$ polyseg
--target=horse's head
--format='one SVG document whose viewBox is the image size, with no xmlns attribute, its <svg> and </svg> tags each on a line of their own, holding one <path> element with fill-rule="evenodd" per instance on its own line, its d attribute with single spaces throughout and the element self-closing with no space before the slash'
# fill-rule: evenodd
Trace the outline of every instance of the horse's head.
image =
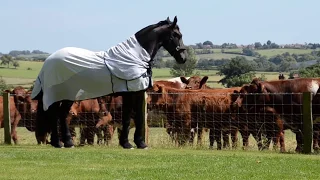
<svg viewBox="0 0 320 180">
<path fill-rule="evenodd" d="M 168 22 L 167 30 L 165 31 L 161 37 L 162 37 L 162 44 L 165 49 L 174 57 L 177 62 L 177 63 L 182 64 L 186 62 L 187 54 L 186 48 L 183 42 L 182 36 L 182 32 L 181 34 L 178 24 L 177 26 L 177 18 L 176 15 L 173 22 L 170 21 L 169 16 L 166 21 Z"/>
<path fill-rule="evenodd" d="M 140 44 L 150 55 L 152 60 L 154 58 L 159 48 L 163 46 L 170 54 L 170 55 L 174 57 L 178 64 L 182 64 L 186 62 L 187 56 L 187 50 L 183 42 L 182 38 L 182 34 L 177 23 L 177 18 L 176 15 L 173 22 L 170 21 L 169 17 L 165 20 L 158 23 L 146 27 L 142 29 L 135 34 L 137 39 Z"/>
</svg>

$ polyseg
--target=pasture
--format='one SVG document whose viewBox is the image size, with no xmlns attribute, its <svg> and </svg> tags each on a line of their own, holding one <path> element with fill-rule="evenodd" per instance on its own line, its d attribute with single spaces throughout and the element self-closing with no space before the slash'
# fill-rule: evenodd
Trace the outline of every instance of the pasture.
<svg viewBox="0 0 320 180">
<path fill-rule="evenodd" d="M 296 145 L 294 134 L 290 131 L 285 131 L 286 147 L 288 153 L 279 153 L 279 150 L 272 150 L 272 146 L 268 151 L 258 151 L 255 140 L 250 136 L 249 145 L 249 149 L 245 150 L 241 150 L 242 144 L 241 135 L 239 135 L 238 146 L 236 150 L 228 150 L 216 151 L 216 142 L 212 151 L 208 147 L 208 133 L 203 134 L 205 138 L 202 146 L 197 146 L 195 142 L 192 146 L 177 147 L 171 141 L 164 128 L 150 128 L 148 144 L 151 149 L 145 150 L 124 150 L 118 146 L 118 141 L 116 133 L 113 137 L 111 145 L 107 146 L 101 145 L 78 147 L 71 149 L 55 149 L 48 145 L 37 146 L 34 134 L 21 127 L 18 128 L 19 145 L 3 145 L 3 129 L 0 129 L 0 156 L 1 162 L 0 167 L 1 179 L 50 179 L 54 178 L 59 179 L 175 179 L 287 179 L 315 179 L 319 177 L 320 159 L 320 155 L 304 155 L 293 153 Z M 16 69 L 9 69 L 1 68 L 0 74 L 9 84 L 20 85 L 31 85 L 37 76 L 43 63 L 37 62 L 21 61 L 20 66 Z M 221 76 L 216 75 L 217 71 L 213 70 L 208 71 L 197 70 L 201 76 L 205 75 L 209 76 L 209 85 L 213 87 L 222 87 L 214 81 L 221 80 Z M 154 69 L 154 80 L 167 79 L 171 78 L 170 69 Z M 264 73 L 268 80 L 277 79 L 278 73 L 257 72 L 257 77 Z M 132 143 L 134 129 L 131 129 L 129 137 Z M 77 135 L 76 144 L 79 144 L 79 129 L 77 129 Z"/>
<path fill-rule="evenodd" d="M 111 146 L 99 145 L 90 146 L 76 147 L 72 149 L 55 149 L 47 145 L 37 146 L 35 141 L 34 134 L 29 132 L 24 128 L 18 128 L 21 145 L 1 145 L 0 148 L 0 169 L 1 179 L 51 179 L 54 177 L 56 179 L 316 179 L 320 176 L 319 167 L 320 156 L 316 155 L 305 155 L 290 153 L 282 154 L 272 150 L 260 152 L 251 144 L 251 148 L 245 151 L 240 148 L 236 150 L 209 150 L 207 146 L 199 148 L 189 146 L 180 148 L 168 145 L 170 144 L 163 128 L 151 128 L 149 140 L 150 148 L 147 150 L 126 150 L 117 146 L 117 137 L 114 136 Z M 294 138 L 289 131 L 286 134 L 286 139 L 291 136 L 293 142 Z M 3 141 L 3 129 L 0 130 L 0 140 Z M 130 132 L 130 140 L 132 143 L 133 132 L 134 128 Z"/>
<path fill-rule="evenodd" d="M 14 85 L 14 86 L 21 85 L 24 87 L 30 87 L 33 82 L 36 78 L 43 64 L 43 62 L 24 61 L 19 61 L 20 65 L 17 69 L 11 68 L 10 69 L 4 68 L 0 66 L 0 76 L 5 80 L 7 84 Z M 194 73 L 198 73 L 201 76 L 209 76 L 209 81 L 207 84 L 212 87 L 219 87 L 219 88 L 223 87 L 222 85 L 217 83 L 216 81 L 218 81 L 223 77 L 216 74 L 219 71 L 215 70 L 199 70 L 195 69 Z M 169 79 L 173 77 L 170 74 L 170 68 L 156 69 L 154 67 L 153 72 L 153 76 L 154 80 Z M 278 73 L 276 72 L 257 72 L 256 75 L 260 77 L 263 73 L 267 79 L 268 80 L 277 79 L 278 77 Z"/>
</svg>

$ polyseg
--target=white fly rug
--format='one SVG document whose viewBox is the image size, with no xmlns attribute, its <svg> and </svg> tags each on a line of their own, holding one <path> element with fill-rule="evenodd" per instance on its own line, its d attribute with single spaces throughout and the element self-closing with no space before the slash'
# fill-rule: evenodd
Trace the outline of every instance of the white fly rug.
<svg viewBox="0 0 320 180">
<path fill-rule="evenodd" d="M 94 52 L 89 50 L 73 47 L 67 47 L 59 50 L 50 55 L 45 61 L 36 81 L 32 93 L 32 98 L 34 98 L 43 90 L 43 107 L 46 112 L 49 106 L 55 102 L 62 100 L 82 100 L 94 98 L 117 92 L 129 92 L 144 90 L 148 88 L 152 84 L 151 77 L 147 76 L 147 69 L 149 66 L 150 56 L 146 50 L 140 46 L 134 35 L 127 40 L 105 51 Z"/>
</svg>

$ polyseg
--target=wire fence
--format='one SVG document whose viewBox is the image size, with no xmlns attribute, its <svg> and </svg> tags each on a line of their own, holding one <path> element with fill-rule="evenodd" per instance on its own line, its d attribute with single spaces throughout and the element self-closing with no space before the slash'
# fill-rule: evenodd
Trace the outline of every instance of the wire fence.
<svg viewBox="0 0 320 180">
<path fill-rule="evenodd" d="M 198 91 L 194 93 L 148 93 L 147 103 L 148 107 L 148 146 L 159 148 L 178 147 L 188 148 L 235 149 L 246 149 L 259 150 L 272 149 L 283 152 L 292 151 L 302 152 L 303 150 L 310 149 L 313 141 L 313 150 L 318 151 L 319 128 L 320 104 L 315 97 L 312 101 L 311 96 L 318 97 L 308 93 L 268 94 L 269 99 L 263 94 L 217 93 L 202 93 Z M 118 146 L 118 131 L 121 126 L 122 116 L 122 100 L 119 96 L 114 98 L 108 105 L 112 120 L 107 121 L 108 114 L 99 110 L 99 102 L 95 99 L 75 102 L 68 116 L 70 129 L 77 145 L 98 145 Z M 38 144 L 34 135 L 37 101 L 31 101 L 30 94 L 11 94 L 9 100 L 10 104 L 11 134 L 13 141 L 19 144 Z M 6 97 L 0 97 L 3 101 L 0 101 L 1 110 L 9 105 L 5 102 Z M 132 118 L 132 127 L 130 136 L 132 141 L 134 129 L 134 123 Z M 0 127 L 4 126 L 4 111 L 0 116 L 2 122 Z M 0 142 L 4 142 L 4 133 L 0 131 Z M 95 127 L 100 122 L 100 128 Z"/>
</svg>

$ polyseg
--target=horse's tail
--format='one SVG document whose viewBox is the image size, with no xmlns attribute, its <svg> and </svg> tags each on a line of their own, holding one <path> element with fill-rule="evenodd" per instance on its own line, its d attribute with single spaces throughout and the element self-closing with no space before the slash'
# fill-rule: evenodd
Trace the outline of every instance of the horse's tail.
<svg viewBox="0 0 320 180">
<path fill-rule="evenodd" d="M 41 90 L 40 92 L 34 99 L 38 100 L 37 110 L 36 121 L 35 135 L 37 140 L 38 144 L 42 144 L 40 143 L 46 144 L 47 142 L 47 136 L 50 131 L 49 122 L 46 122 L 47 116 L 47 112 L 44 111 L 43 106 L 43 91 Z"/>
</svg>

